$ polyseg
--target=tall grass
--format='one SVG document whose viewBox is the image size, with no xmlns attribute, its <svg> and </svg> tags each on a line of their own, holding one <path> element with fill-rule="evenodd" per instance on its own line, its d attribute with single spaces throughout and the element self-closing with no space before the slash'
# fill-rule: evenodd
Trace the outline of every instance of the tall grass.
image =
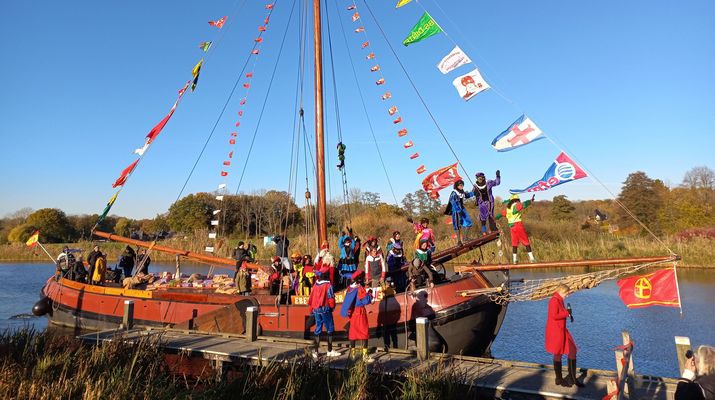
<svg viewBox="0 0 715 400">
<path fill-rule="evenodd" d="M 314 362 L 308 355 L 288 363 L 270 362 L 260 366 L 239 365 L 224 374 L 199 372 L 196 376 L 185 376 L 174 372 L 154 340 L 148 339 L 141 340 L 133 344 L 117 342 L 96 346 L 83 345 L 73 338 L 54 333 L 20 329 L 20 331 L 0 333 L 0 398 L 15 399 L 220 399 L 249 398 L 253 400 L 270 399 L 323 399 L 328 400 L 399 399 L 452 399 L 461 398 L 473 388 L 462 385 L 462 376 L 446 363 L 440 362 L 423 369 L 410 370 L 402 374 L 382 374 L 377 364 L 370 371 L 361 360 L 345 370 L 330 369 L 328 364 Z"/>
</svg>

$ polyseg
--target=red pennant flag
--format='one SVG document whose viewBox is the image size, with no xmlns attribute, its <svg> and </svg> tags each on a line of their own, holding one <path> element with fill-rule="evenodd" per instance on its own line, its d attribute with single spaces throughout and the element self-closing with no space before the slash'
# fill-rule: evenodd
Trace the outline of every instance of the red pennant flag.
<svg viewBox="0 0 715 400">
<path fill-rule="evenodd" d="M 229 161 L 224 161 L 223 164 L 225 166 L 230 166 L 231 164 L 231 162 Z"/>
<path fill-rule="evenodd" d="M 401 137 L 402 137 L 408 134 L 408 133 L 407 129 L 404 128 L 398 131 L 398 136 Z"/>
<path fill-rule="evenodd" d="M 360 17 L 360 14 L 357 12 L 355 12 L 352 16 L 352 22 L 356 22 Z"/>
<path fill-rule="evenodd" d="M 254 40 L 256 43 L 260 43 L 263 42 L 263 38 L 261 37 L 257 37 L 259 38 L 255 38 Z"/>
<path fill-rule="evenodd" d="M 243 86 L 245 88 L 250 88 L 250 84 L 248 83 L 244 83 Z"/>
<path fill-rule="evenodd" d="M 236 127 L 239 127 L 240 125 L 240 121 L 237 121 L 235 124 Z"/>
<path fill-rule="evenodd" d="M 244 105 L 246 104 L 246 100 L 245 98 L 240 101 L 240 105 Z"/>
<path fill-rule="evenodd" d="M 385 79 L 383 78 L 381 78 L 376 81 L 376 85 L 381 85 L 385 83 Z"/>
<path fill-rule="evenodd" d="M 264 25 L 268 25 L 269 21 L 269 17 L 267 16 L 264 20 Z"/>
<path fill-rule="evenodd" d="M 113 184 L 112 187 L 115 188 L 118 186 L 123 186 L 126 181 L 126 180 L 133 170 L 137 164 L 139 160 L 140 159 L 137 159 L 131 164 L 122 171 L 119 177 Z"/>
<path fill-rule="evenodd" d="M 380 70 L 380 66 L 378 65 L 376 65 L 370 68 L 371 73 L 372 72 L 376 72 Z"/>
<path fill-rule="evenodd" d="M 228 176 L 228 172 L 224 171 L 221 171 L 221 176 L 223 177 Z"/>
<path fill-rule="evenodd" d="M 365 41 L 365 42 L 361 44 L 361 48 L 363 49 L 369 46 L 369 41 Z"/>
<path fill-rule="evenodd" d="M 394 120 L 393 119 L 393 124 L 397 124 L 402 122 L 402 118 L 401 116 L 399 117 Z"/>
<path fill-rule="evenodd" d="M 625 305 L 629 308 L 639 308 L 653 306 L 658 306 L 679 307 L 680 305 L 678 294 L 677 282 L 674 268 L 666 268 L 647 275 L 629 277 L 618 281 L 619 291 L 619 295 Z"/>
<path fill-rule="evenodd" d="M 430 197 L 435 198 L 439 198 L 439 190 L 452 186 L 457 180 L 461 179 L 457 169 L 457 163 L 440 169 L 426 176 L 422 182 L 423 189 L 429 193 Z"/>
<path fill-rule="evenodd" d="M 381 98 L 383 101 L 388 99 L 392 97 L 391 94 L 392 93 L 388 91 L 384 93 L 381 97 Z"/>
<path fill-rule="evenodd" d="M 395 106 L 391 106 L 388 110 L 389 115 L 391 116 L 398 112 L 398 108 Z"/>
<path fill-rule="evenodd" d="M 422 165 L 415 171 L 419 174 L 421 174 L 425 172 L 426 171 L 426 167 L 423 165 Z"/>
<path fill-rule="evenodd" d="M 259 49 L 255 49 L 253 50 L 252 50 L 251 54 L 256 55 L 260 54 L 259 53 Z"/>
<path fill-rule="evenodd" d="M 232 151 L 228 154 L 228 158 L 232 158 L 233 156 L 233 151 Z"/>
<path fill-rule="evenodd" d="M 417 152 L 415 153 L 409 157 L 411 158 L 409 159 L 414 159 L 419 157 L 419 153 Z"/>
<path fill-rule="evenodd" d="M 209 21 L 208 24 L 212 26 L 216 27 L 220 29 L 222 28 L 227 19 L 227 16 L 225 16 L 220 19 L 216 21 Z"/>
<path fill-rule="evenodd" d="M 232 132 L 231 135 L 231 137 L 237 137 L 237 132 Z"/>
<path fill-rule="evenodd" d="M 266 27 L 264 26 L 259 26 L 258 29 L 259 32 L 264 32 L 266 31 Z"/>
<path fill-rule="evenodd" d="M 253 72 L 249 72 L 247 73 L 246 73 L 245 77 L 248 78 L 252 78 L 253 76 Z"/>
<path fill-rule="evenodd" d="M 364 32 L 365 28 L 364 30 L 364 27 L 359 27 L 355 29 L 354 32 L 357 33 Z"/>
<path fill-rule="evenodd" d="M 366 59 L 374 59 L 375 57 L 375 56 L 374 52 L 369 53 L 366 57 Z"/>
<path fill-rule="evenodd" d="M 271 4 L 268 4 L 264 7 L 269 10 L 273 9 L 274 5 L 272 2 Z"/>
<path fill-rule="evenodd" d="M 410 140 L 404 144 L 403 147 L 406 148 L 406 149 L 414 146 L 414 144 L 412 140 Z"/>
<path fill-rule="evenodd" d="M 234 139 L 230 139 L 229 142 L 229 144 L 234 145 L 236 142 L 236 140 Z"/>
<path fill-rule="evenodd" d="M 241 116 L 243 116 L 243 110 L 239 110 L 238 113 L 239 118 Z"/>
</svg>

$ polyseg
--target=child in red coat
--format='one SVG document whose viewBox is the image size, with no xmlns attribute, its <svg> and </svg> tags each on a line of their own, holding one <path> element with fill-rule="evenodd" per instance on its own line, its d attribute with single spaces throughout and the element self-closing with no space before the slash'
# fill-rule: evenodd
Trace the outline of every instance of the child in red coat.
<svg viewBox="0 0 715 400">
<path fill-rule="evenodd" d="M 351 357 L 353 356 L 356 341 L 360 341 L 362 345 L 362 350 L 363 360 L 369 363 L 374 360 L 368 356 L 368 350 L 369 328 L 367 313 L 365 306 L 369 305 L 372 301 L 372 295 L 371 290 L 365 290 L 365 274 L 363 270 L 358 270 L 351 276 L 352 282 L 346 292 L 344 301 L 341 310 L 341 316 L 349 319 L 349 332 L 348 337 L 350 341 Z"/>
<path fill-rule="evenodd" d="M 545 350 L 553 355 L 553 360 L 555 375 L 555 384 L 563 386 L 570 387 L 574 384 L 579 387 L 584 387 L 583 383 L 579 382 L 576 376 L 576 360 L 577 348 L 574 340 L 566 327 L 566 318 L 572 318 L 571 311 L 564 306 L 564 299 L 569 293 L 569 288 L 565 285 L 559 285 L 549 302 L 548 309 L 548 314 L 545 332 Z M 566 379 L 563 379 L 562 372 L 562 354 L 566 354 L 568 358 L 568 375 Z"/>
</svg>

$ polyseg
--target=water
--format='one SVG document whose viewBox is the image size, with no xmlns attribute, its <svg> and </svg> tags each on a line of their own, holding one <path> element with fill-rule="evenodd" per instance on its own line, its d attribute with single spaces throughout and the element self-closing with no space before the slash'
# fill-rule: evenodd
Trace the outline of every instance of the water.
<svg viewBox="0 0 715 400">
<path fill-rule="evenodd" d="M 636 371 L 643 374 L 674 377 L 679 374 L 673 336 L 689 336 L 694 347 L 700 344 L 715 345 L 715 271 L 705 270 L 680 270 L 678 272 L 684 313 L 681 317 L 677 308 L 654 307 L 630 310 L 625 307 L 618 296 L 618 288 L 615 281 L 609 281 L 593 289 L 576 293 L 566 298 L 573 308 L 575 321 L 568 326 L 579 348 L 578 361 L 580 366 L 602 369 L 616 369 L 613 348 L 621 344 L 621 330 L 629 331 L 635 343 L 634 360 Z M 29 326 L 43 330 L 47 325 L 47 318 L 31 316 L 31 307 L 38 299 L 39 292 L 47 279 L 54 271 L 53 264 L 21 263 L 0 263 L 0 282 L 4 286 L 0 293 L 0 330 Z M 509 307 L 503 326 L 492 348 L 494 357 L 550 364 L 552 358 L 544 350 L 543 339 L 547 308 L 547 300 L 535 302 L 512 303 Z M 512 278 L 538 279 L 564 275 L 566 271 L 550 270 L 512 274 Z M 174 266 L 151 264 L 151 272 L 173 270 Z M 201 271 L 203 267 L 182 267 L 182 272 L 191 273 Z M 568 273 L 583 272 L 571 268 Z"/>
</svg>

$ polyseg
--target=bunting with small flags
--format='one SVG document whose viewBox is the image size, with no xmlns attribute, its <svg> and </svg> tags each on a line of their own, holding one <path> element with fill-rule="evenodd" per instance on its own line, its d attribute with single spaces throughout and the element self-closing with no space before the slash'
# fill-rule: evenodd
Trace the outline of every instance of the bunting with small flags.
<svg viewBox="0 0 715 400">
<path fill-rule="evenodd" d="M 112 185 L 113 189 L 119 186 L 123 186 L 127 179 L 134 169 L 139 161 L 139 159 L 137 159 L 122 171 L 120 175 L 117 179 Z"/>
<path fill-rule="evenodd" d="M 227 19 L 227 16 L 225 16 L 220 19 L 215 21 L 210 21 L 207 23 L 211 26 L 217 27 L 217 28 L 221 29 L 225 23 Z"/>
<path fill-rule="evenodd" d="M 453 84 L 459 94 L 466 102 L 478 94 L 486 90 L 490 89 L 490 85 L 485 81 L 478 68 L 453 80 Z"/>
</svg>

